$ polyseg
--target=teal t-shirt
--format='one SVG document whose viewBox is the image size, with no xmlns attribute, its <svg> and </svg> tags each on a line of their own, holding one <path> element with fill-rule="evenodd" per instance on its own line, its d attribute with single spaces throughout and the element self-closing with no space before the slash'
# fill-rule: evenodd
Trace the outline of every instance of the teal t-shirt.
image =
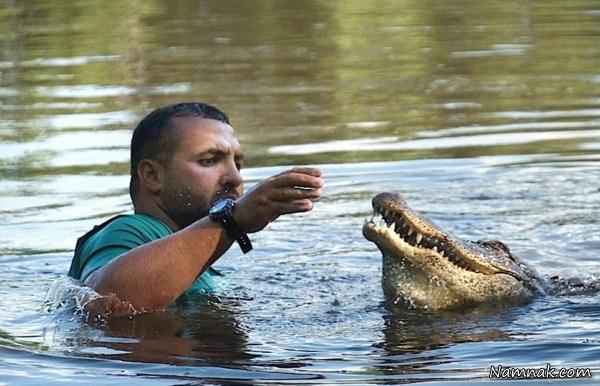
<svg viewBox="0 0 600 386">
<path fill-rule="evenodd" d="M 89 237 L 81 241 L 81 245 L 77 245 L 69 274 L 74 278 L 83 281 L 92 273 L 126 252 L 141 245 L 167 236 L 173 233 L 169 227 L 154 217 L 144 214 L 120 215 L 102 225 L 100 229 Z M 191 288 L 183 294 L 188 294 L 192 292 L 211 293 L 215 287 L 214 276 L 220 275 L 214 269 L 210 268 L 196 279 Z"/>
</svg>

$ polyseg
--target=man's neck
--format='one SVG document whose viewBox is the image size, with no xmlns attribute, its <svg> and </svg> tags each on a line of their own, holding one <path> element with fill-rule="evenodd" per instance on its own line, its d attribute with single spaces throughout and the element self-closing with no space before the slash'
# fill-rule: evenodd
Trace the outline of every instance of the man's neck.
<svg viewBox="0 0 600 386">
<path fill-rule="evenodd" d="M 134 202 L 134 213 L 139 214 L 144 214 L 149 215 L 158 219 L 168 226 L 173 232 L 180 230 L 180 227 L 159 207 L 153 203 L 147 203 L 143 202 Z"/>
</svg>

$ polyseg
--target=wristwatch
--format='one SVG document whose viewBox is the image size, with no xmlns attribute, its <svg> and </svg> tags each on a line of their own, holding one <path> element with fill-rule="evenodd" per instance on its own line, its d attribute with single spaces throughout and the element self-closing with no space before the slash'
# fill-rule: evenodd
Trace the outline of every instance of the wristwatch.
<svg viewBox="0 0 600 386">
<path fill-rule="evenodd" d="M 236 240 L 244 254 L 253 249 L 251 242 L 246 233 L 240 230 L 233 217 L 233 213 L 236 202 L 231 198 L 223 198 L 216 201 L 209 210 L 209 218 L 213 221 L 218 223 L 222 226 L 229 237 Z"/>
</svg>

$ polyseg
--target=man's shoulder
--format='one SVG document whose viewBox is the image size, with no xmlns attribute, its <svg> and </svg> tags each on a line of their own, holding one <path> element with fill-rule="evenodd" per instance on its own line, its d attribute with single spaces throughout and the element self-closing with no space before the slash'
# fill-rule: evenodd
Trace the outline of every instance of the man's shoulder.
<svg viewBox="0 0 600 386">
<path fill-rule="evenodd" d="M 115 216 L 94 227 L 84 235 L 78 239 L 69 275 L 78 279 L 82 277 L 82 270 L 90 260 L 99 261 L 104 263 L 126 251 L 151 241 L 165 237 L 172 233 L 169 227 L 154 217 L 143 214 L 128 214 Z"/>
<path fill-rule="evenodd" d="M 123 228 L 132 227 L 149 228 L 156 229 L 162 232 L 171 233 L 171 231 L 169 227 L 157 218 L 146 214 L 134 213 L 136 214 L 125 214 L 117 216 L 110 221 L 105 228 Z"/>
<path fill-rule="evenodd" d="M 105 238 L 117 235 L 121 237 L 128 234 L 132 234 L 145 239 L 145 238 L 152 239 L 164 237 L 172 233 L 169 227 L 158 219 L 149 215 L 143 214 L 124 214 L 109 220 L 97 233 L 97 238 Z"/>
<path fill-rule="evenodd" d="M 75 250 L 77 255 L 80 252 L 86 255 L 90 254 L 99 249 L 111 246 L 130 248 L 167 236 L 172 233 L 169 227 L 157 219 L 151 216 L 143 214 L 127 214 L 113 217 L 96 226 L 77 241 L 82 251 Z"/>
</svg>

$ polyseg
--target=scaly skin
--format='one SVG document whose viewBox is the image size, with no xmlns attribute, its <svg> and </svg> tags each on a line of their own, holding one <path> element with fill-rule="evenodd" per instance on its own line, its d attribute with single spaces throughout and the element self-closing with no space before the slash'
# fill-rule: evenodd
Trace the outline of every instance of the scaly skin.
<svg viewBox="0 0 600 386">
<path fill-rule="evenodd" d="M 374 218 L 363 225 L 363 233 L 366 239 L 376 244 L 383 254 L 383 278 L 382 282 L 385 295 L 396 303 L 405 304 L 410 307 L 435 311 L 472 307 L 482 304 L 522 304 L 528 302 L 536 295 L 544 292 L 543 283 L 534 271 L 510 253 L 509 249 L 501 241 L 464 241 L 445 233 L 428 220 L 412 211 L 399 194 L 383 193 L 373 197 Z"/>
</svg>

